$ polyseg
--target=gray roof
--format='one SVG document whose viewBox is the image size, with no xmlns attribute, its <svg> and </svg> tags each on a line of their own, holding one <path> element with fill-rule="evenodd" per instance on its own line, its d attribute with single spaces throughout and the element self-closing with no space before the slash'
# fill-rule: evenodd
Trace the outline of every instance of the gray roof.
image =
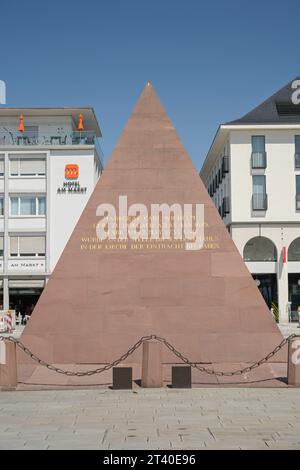
<svg viewBox="0 0 300 470">
<path fill-rule="evenodd" d="M 300 123 L 300 104 L 293 104 L 292 99 L 292 94 L 295 90 L 292 86 L 293 80 L 300 80 L 300 77 L 296 77 L 269 98 L 239 119 L 225 123 L 228 124 L 258 124 L 262 123 L 266 124 L 281 123 Z"/>
</svg>

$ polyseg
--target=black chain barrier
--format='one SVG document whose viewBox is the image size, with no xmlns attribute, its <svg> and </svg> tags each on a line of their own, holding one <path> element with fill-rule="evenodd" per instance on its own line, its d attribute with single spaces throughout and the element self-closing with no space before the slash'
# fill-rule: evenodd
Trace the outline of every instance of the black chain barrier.
<svg viewBox="0 0 300 470">
<path fill-rule="evenodd" d="M 274 348 L 268 355 L 248 366 L 242 369 L 229 372 L 216 371 L 212 369 L 202 366 L 195 362 L 192 362 L 172 346 L 166 339 L 153 334 L 154 335 L 143 336 L 125 353 L 120 357 L 111 363 L 99 368 L 93 370 L 77 372 L 61 369 L 44 361 L 31 352 L 21 341 L 11 336 L 6 337 L 4 336 L 0 336 L 0 340 L 4 340 L 16 343 L 17 346 L 32 359 L 41 365 L 55 372 L 69 376 L 78 376 L 76 377 L 90 376 L 107 371 L 123 362 L 139 348 L 145 341 L 152 340 L 157 340 L 163 344 L 176 356 L 184 363 L 202 372 L 212 375 L 230 377 L 236 375 L 241 375 L 249 372 L 267 362 L 287 344 L 289 340 L 299 336 L 295 334 L 290 335 Z"/>
</svg>

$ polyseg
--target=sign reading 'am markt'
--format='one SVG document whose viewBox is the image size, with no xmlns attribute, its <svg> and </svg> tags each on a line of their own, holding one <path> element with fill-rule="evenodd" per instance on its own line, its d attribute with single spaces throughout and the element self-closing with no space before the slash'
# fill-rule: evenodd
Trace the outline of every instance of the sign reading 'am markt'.
<svg viewBox="0 0 300 470">
<path fill-rule="evenodd" d="M 64 194 L 69 193 L 67 194 L 76 193 L 85 194 L 87 191 L 87 187 L 81 187 L 79 182 L 73 182 L 65 181 L 67 182 L 63 182 L 63 185 L 57 189 L 57 193 L 60 194 Z"/>
</svg>

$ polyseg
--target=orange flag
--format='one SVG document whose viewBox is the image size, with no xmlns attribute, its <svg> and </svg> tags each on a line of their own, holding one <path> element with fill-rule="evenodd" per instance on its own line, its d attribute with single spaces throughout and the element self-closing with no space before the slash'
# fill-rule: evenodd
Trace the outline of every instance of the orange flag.
<svg viewBox="0 0 300 470">
<path fill-rule="evenodd" d="M 17 129 L 21 132 L 24 132 L 25 128 L 24 127 L 24 121 L 23 114 L 20 114 L 19 121 L 19 129 Z"/>
<path fill-rule="evenodd" d="M 79 119 L 77 129 L 81 131 L 84 130 L 83 121 L 83 116 L 80 112 L 79 117 Z"/>
</svg>

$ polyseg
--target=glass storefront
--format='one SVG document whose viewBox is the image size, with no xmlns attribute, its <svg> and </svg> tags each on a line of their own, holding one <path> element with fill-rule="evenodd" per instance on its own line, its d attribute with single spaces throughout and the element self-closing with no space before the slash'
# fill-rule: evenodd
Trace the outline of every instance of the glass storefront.
<svg viewBox="0 0 300 470">
<path fill-rule="evenodd" d="M 30 316 L 43 290 L 44 286 L 44 280 L 9 280 L 9 308 L 15 310 L 17 315 L 20 314 L 24 322 L 25 316 Z"/>
<path fill-rule="evenodd" d="M 251 274 L 256 283 L 258 288 L 262 295 L 269 309 L 273 308 L 274 309 L 278 308 L 277 280 L 276 274 Z"/>
<path fill-rule="evenodd" d="M 291 312 L 291 321 L 298 321 L 298 306 L 300 306 L 300 273 L 291 273 L 287 275 L 289 276 L 288 277 L 289 299 Z"/>
</svg>

